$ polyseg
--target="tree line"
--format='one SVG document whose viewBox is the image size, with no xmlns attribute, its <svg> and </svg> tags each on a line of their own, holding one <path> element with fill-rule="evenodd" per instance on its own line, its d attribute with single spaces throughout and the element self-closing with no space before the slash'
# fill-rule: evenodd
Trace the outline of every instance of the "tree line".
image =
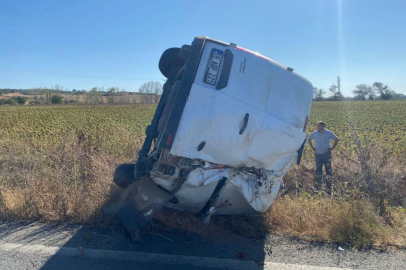
<svg viewBox="0 0 406 270">
<path fill-rule="evenodd" d="M 371 85 L 361 84 L 356 85 L 352 92 L 355 96 L 352 98 L 345 98 L 342 94 L 339 88 L 335 83 L 327 91 L 323 89 L 315 87 L 313 89 L 313 100 L 317 101 L 328 100 L 337 101 L 345 99 L 366 100 L 370 100 L 379 99 L 383 100 L 396 99 L 401 99 L 406 98 L 406 96 L 402 94 L 398 94 L 389 87 L 388 85 L 381 82 L 375 82 Z"/>
<path fill-rule="evenodd" d="M 74 89 L 70 91 L 66 88 L 58 85 L 48 88 L 43 87 L 28 89 L 0 89 L 0 105 L 46 104 L 73 104 L 77 103 L 86 104 L 103 104 L 101 103 L 116 104 L 145 103 L 157 103 L 162 93 L 163 88 L 163 84 L 157 81 L 150 81 L 141 85 L 136 93 L 127 91 L 123 88 L 115 87 L 103 88 L 105 87 L 94 87 L 89 90 L 80 90 Z M 326 100 L 339 101 L 344 99 L 367 100 L 371 100 L 378 99 L 387 100 L 395 98 L 406 98 L 406 96 L 401 94 L 396 94 L 388 85 L 381 82 L 376 82 L 371 85 L 363 84 L 356 85 L 352 93 L 354 94 L 354 98 L 345 98 L 341 92 L 341 88 L 340 77 L 337 77 L 337 83 L 331 85 L 327 91 L 321 88 L 314 87 L 313 92 L 313 100 L 318 101 Z M 1 98 L 2 95 L 8 94 L 17 93 L 25 96 L 15 96 L 7 98 Z"/>
<path fill-rule="evenodd" d="M 162 93 L 163 84 L 156 81 L 150 81 L 143 84 L 139 87 L 138 92 L 130 92 L 123 88 L 115 87 L 103 88 L 105 87 L 94 87 L 89 90 L 80 90 L 74 89 L 70 91 L 66 88 L 59 85 L 58 84 L 50 88 L 40 87 L 29 89 L 0 89 L 0 105 L 37 104 L 73 104 L 77 103 L 88 104 L 103 104 L 101 103 L 116 104 L 145 103 L 157 103 Z M 20 96 L 2 97 L 1 96 L 7 94 L 20 94 Z"/>
</svg>

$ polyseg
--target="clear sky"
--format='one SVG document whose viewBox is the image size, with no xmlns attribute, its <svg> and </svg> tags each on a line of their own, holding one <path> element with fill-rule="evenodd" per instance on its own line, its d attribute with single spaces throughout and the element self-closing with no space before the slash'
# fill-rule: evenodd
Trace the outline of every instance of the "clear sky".
<svg viewBox="0 0 406 270">
<path fill-rule="evenodd" d="M 359 83 L 371 84 L 376 81 L 384 82 L 397 92 L 406 94 L 406 0 L 288 0 L 284 1 L 226 0 L 181 0 L 136 0 L 132 1 L 82 0 L 56 1 L 34 0 L 30 1 L 0 0 L 0 88 L 17 88 L 48 87 L 58 84 L 71 90 L 115 86 L 136 92 L 140 85 L 149 80 L 164 80 L 157 67 L 160 56 L 165 49 L 191 43 L 195 35 L 204 35 L 256 51 L 294 69 L 312 82 L 314 86 L 327 89 L 340 75 L 343 95 L 351 95 L 351 90 Z"/>
</svg>

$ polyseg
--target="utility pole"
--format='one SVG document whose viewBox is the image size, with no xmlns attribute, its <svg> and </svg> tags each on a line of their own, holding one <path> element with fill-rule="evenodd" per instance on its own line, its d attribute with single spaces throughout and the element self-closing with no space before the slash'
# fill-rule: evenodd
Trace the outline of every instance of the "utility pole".
<svg viewBox="0 0 406 270">
<path fill-rule="evenodd" d="M 340 80 L 340 76 L 338 76 L 337 79 L 337 86 L 338 92 L 340 95 L 341 91 Z"/>
</svg>

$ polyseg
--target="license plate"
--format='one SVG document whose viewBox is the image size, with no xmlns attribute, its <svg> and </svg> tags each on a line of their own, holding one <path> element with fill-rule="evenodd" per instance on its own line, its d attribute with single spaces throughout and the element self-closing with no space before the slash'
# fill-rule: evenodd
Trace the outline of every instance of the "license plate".
<svg viewBox="0 0 406 270">
<path fill-rule="evenodd" d="M 221 62 L 223 55 L 223 51 L 216 49 L 212 49 L 211 53 L 211 57 L 209 59 L 206 74 L 205 80 L 204 81 L 209 84 L 214 85 L 216 84 L 220 67 Z"/>
</svg>

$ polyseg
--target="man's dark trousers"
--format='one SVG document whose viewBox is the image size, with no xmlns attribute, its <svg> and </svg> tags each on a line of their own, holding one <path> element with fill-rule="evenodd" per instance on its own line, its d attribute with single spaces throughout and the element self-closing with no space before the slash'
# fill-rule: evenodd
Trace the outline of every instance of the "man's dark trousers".
<svg viewBox="0 0 406 270">
<path fill-rule="evenodd" d="M 323 165 L 324 165 L 326 173 L 328 177 L 326 178 L 328 178 L 326 182 L 329 189 L 331 188 L 331 179 L 332 175 L 331 168 L 331 151 L 326 152 L 328 153 L 322 154 L 315 154 L 316 168 L 316 177 L 317 185 L 321 187 L 322 181 L 322 173 Z"/>
</svg>

